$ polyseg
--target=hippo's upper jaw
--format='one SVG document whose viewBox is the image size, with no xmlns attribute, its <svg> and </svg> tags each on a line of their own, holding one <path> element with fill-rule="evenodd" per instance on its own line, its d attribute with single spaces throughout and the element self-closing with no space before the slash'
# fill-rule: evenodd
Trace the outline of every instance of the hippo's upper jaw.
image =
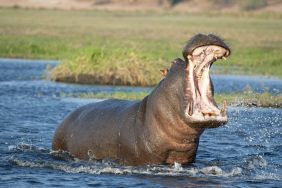
<svg viewBox="0 0 282 188">
<path fill-rule="evenodd" d="M 209 72 L 210 68 L 215 61 L 222 58 L 224 59 L 230 55 L 230 50 L 221 40 L 214 44 L 209 43 L 209 45 L 205 45 L 194 48 L 191 52 L 187 54 L 185 77 L 184 100 L 184 115 L 185 119 L 189 125 L 193 127 L 210 128 L 217 127 L 223 125 L 227 122 L 227 113 L 226 101 L 223 105 L 221 109 L 218 108 L 214 100 L 213 95 L 213 86 L 210 77 Z M 207 38 L 211 37 L 208 34 Z M 212 40 L 216 40 L 213 37 Z"/>
</svg>

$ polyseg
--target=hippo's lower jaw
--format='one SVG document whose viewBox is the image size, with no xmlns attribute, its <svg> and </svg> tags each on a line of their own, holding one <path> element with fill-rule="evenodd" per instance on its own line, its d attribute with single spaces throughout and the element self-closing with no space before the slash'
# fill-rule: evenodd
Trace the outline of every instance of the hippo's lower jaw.
<svg viewBox="0 0 282 188">
<path fill-rule="evenodd" d="M 213 86 L 210 77 L 209 72 L 210 68 L 215 61 L 222 58 L 224 59 L 229 56 L 230 52 L 229 50 L 219 46 L 213 45 L 209 45 L 203 46 L 197 48 L 187 57 L 188 61 L 185 72 L 186 73 L 185 78 L 184 104 L 184 115 L 185 119 L 189 125 L 193 127 L 206 128 L 212 128 L 217 127 L 223 125 L 227 122 L 227 111 L 226 102 L 224 103 L 222 109 L 218 109 L 213 97 Z"/>
</svg>

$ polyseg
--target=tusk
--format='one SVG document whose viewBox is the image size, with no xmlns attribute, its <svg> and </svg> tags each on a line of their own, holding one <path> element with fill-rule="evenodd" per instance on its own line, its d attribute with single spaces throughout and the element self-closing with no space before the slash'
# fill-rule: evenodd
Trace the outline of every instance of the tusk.
<svg viewBox="0 0 282 188">
<path fill-rule="evenodd" d="M 226 60 L 227 59 L 224 55 L 222 58 L 222 59 Z"/>
<path fill-rule="evenodd" d="M 192 116 L 193 114 L 193 105 L 191 101 L 188 105 L 188 112 L 189 116 Z"/>
</svg>

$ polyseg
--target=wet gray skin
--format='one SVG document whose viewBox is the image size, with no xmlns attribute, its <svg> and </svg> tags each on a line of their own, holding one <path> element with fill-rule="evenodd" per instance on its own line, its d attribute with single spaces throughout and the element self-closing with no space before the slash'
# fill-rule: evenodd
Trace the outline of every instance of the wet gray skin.
<svg viewBox="0 0 282 188">
<path fill-rule="evenodd" d="M 175 162 L 183 164 L 189 164 L 195 160 L 199 139 L 205 128 L 211 128 L 220 126 L 227 122 L 226 105 L 219 110 L 213 98 L 213 88 L 209 73 L 210 66 L 218 59 L 230 56 L 230 50 L 224 42 L 219 38 L 213 35 L 208 35 L 198 34 L 191 39 L 183 49 L 184 61 L 180 59 L 173 61 L 172 65 L 166 76 L 147 97 L 140 101 L 114 100 L 108 100 L 87 105 L 80 108 L 69 114 L 59 126 L 56 131 L 53 140 L 53 150 L 64 150 L 69 152 L 76 157 L 80 159 L 112 159 L 122 164 L 129 165 L 160 164 L 172 164 Z"/>
</svg>

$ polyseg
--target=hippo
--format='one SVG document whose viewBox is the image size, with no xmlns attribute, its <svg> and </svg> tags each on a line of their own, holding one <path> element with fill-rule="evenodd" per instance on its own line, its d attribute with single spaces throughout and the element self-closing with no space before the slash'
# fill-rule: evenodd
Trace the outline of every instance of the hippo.
<svg viewBox="0 0 282 188">
<path fill-rule="evenodd" d="M 160 164 L 168 165 L 178 163 L 185 165 L 195 162 L 200 136 L 206 128 L 215 128 L 223 125 L 227 123 L 227 109 L 226 102 L 219 108 L 214 99 L 214 90 L 209 71 L 213 63 L 218 59 L 225 59 L 231 54 L 231 50 L 225 42 L 217 36 L 212 34 L 196 34 L 187 43 L 184 47 L 182 52 L 184 60 L 178 58 L 173 61 L 170 69 L 166 71 L 166 75 L 152 91 L 150 94 L 140 101 L 135 101 L 111 99 L 89 104 L 81 107 L 69 114 L 56 129 L 53 140 L 52 147 L 53 151 L 67 151 L 76 158 L 83 160 L 100 160 L 109 159 L 124 165 L 137 166 L 141 165 Z"/>
</svg>

